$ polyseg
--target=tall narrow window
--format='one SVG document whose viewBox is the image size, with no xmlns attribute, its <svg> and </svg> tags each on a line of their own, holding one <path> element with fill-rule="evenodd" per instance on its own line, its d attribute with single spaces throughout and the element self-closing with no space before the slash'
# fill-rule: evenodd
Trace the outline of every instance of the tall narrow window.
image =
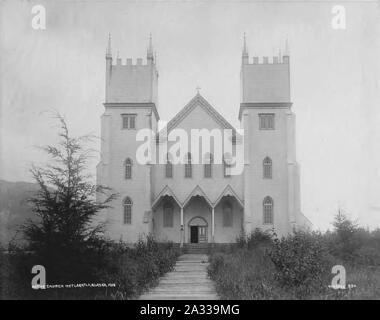
<svg viewBox="0 0 380 320">
<path fill-rule="evenodd" d="M 266 224 L 273 224 L 273 199 L 270 197 L 268 196 L 264 198 L 263 203 L 263 223 Z"/>
<path fill-rule="evenodd" d="M 275 126 L 274 119 L 274 114 L 259 114 L 259 126 L 260 130 L 274 130 Z"/>
<path fill-rule="evenodd" d="M 212 176 L 212 172 L 213 156 L 212 154 L 208 154 L 205 159 L 204 170 L 204 177 L 207 178 L 211 178 Z"/>
<path fill-rule="evenodd" d="M 125 179 L 132 179 L 132 164 L 133 164 L 131 159 L 129 158 L 127 158 L 125 162 Z"/>
<path fill-rule="evenodd" d="M 223 158 L 223 165 L 224 177 L 231 177 L 231 168 L 232 158 L 230 154 L 225 154 Z"/>
<path fill-rule="evenodd" d="M 230 203 L 229 202 L 225 202 L 223 206 L 223 226 L 226 227 L 232 227 L 233 225 L 233 220 L 232 207 Z"/>
<path fill-rule="evenodd" d="M 129 129 L 135 129 L 135 116 L 130 116 L 129 121 Z"/>
<path fill-rule="evenodd" d="M 128 197 L 127 196 L 124 200 L 123 205 L 123 218 L 124 224 L 131 224 L 132 222 L 132 200 Z"/>
<path fill-rule="evenodd" d="M 272 160 L 268 157 L 266 157 L 263 161 L 263 178 L 266 179 L 272 179 Z"/>
<path fill-rule="evenodd" d="M 173 166 L 170 158 L 170 154 L 168 152 L 167 157 L 167 161 L 165 167 L 165 174 L 166 178 L 172 178 L 173 176 Z"/>
<path fill-rule="evenodd" d="M 185 167 L 185 177 L 187 178 L 191 178 L 192 176 L 192 168 L 191 157 L 191 153 L 188 153 L 187 156 Z"/>
<path fill-rule="evenodd" d="M 163 208 L 163 227 L 167 227 L 172 228 L 173 226 L 173 207 L 171 203 L 169 202 L 170 203 L 166 203 Z"/>
</svg>

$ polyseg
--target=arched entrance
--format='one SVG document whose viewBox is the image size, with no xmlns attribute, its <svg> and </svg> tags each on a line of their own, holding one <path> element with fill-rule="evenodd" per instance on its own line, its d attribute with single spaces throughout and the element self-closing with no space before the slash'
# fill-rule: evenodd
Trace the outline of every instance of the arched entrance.
<svg viewBox="0 0 380 320">
<path fill-rule="evenodd" d="M 189 241 L 191 243 L 207 243 L 208 241 L 208 224 L 206 220 L 202 217 L 196 216 L 191 219 L 188 224 L 189 231 L 188 232 L 190 238 Z"/>
</svg>

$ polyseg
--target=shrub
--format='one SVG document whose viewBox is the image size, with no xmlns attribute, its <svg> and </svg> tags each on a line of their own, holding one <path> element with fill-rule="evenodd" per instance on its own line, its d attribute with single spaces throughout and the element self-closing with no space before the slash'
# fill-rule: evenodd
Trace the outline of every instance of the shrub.
<svg viewBox="0 0 380 320">
<path fill-rule="evenodd" d="M 327 287 L 329 281 L 325 278 L 329 273 L 331 266 L 331 258 L 323 243 L 321 234 L 314 233 L 310 234 L 298 231 L 280 240 L 275 238 L 273 247 L 270 252 L 269 255 L 276 269 L 275 276 L 280 285 L 287 289 L 294 290 L 296 297 L 305 297 L 314 292 L 323 292 Z"/>
<path fill-rule="evenodd" d="M 156 283 L 158 277 L 172 269 L 179 254 L 179 250 L 171 243 L 158 243 L 149 235 L 146 240 L 142 238 L 132 248 L 121 242 L 117 243 L 104 239 L 95 244 L 85 252 L 85 258 L 89 260 L 81 266 L 81 271 L 89 273 L 81 279 L 76 273 L 75 282 L 72 282 L 72 277 L 62 277 L 59 283 L 49 277 L 49 269 L 47 269 L 47 284 L 92 283 L 113 283 L 117 287 L 100 288 L 60 289 L 34 290 L 31 287 L 31 269 L 33 265 L 41 264 L 38 256 L 21 248 L 13 248 L 9 255 L 1 254 L 0 258 L 2 275 L 1 296 L 8 299 L 128 299 L 136 297 L 145 290 Z"/>
<path fill-rule="evenodd" d="M 256 247 L 260 245 L 265 246 L 270 245 L 275 234 L 271 231 L 262 231 L 261 229 L 257 228 L 255 230 L 248 235 L 246 235 L 244 231 L 241 232 L 237 239 L 237 244 L 238 248 L 246 248 L 251 249 Z"/>
<path fill-rule="evenodd" d="M 210 263 L 208 269 L 208 274 L 212 277 L 215 275 L 219 274 L 223 268 L 225 264 L 225 258 L 224 260 L 225 255 L 222 253 L 216 253 L 212 255 L 211 256 L 209 260 Z"/>
<path fill-rule="evenodd" d="M 373 247 L 368 246 L 364 246 L 355 251 L 355 262 L 356 262 L 363 265 L 372 266 L 379 266 L 380 264 L 380 251 L 377 249 Z"/>
</svg>

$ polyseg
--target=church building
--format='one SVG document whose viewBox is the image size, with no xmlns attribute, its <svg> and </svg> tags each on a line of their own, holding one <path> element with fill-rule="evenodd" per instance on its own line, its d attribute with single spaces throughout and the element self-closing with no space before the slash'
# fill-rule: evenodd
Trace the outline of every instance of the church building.
<svg viewBox="0 0 380 320">
<path fill-rule="evenodd" d="M 239 106 L 236 100 L 236 110 L 241 128 L 236 129 L 198 92 L 164 127 L 160 129 L 158 95 L 158 76 L 151 38 L 148 46 L 146 62 L 139 58 L 134 63 L 131 58 L 123 61 L 119 57 L 114 61 L 111 51 L 111 42 L 109 38 L 106 54 L 106 84 L 104 112 L 101 118 L 101 158 L 97 168 L 97 180 L 99 184 L 109 187 L 119 196 L 103 214 L 107 225 L 107 235 L 114 240 L 121 240 L 131 243 L 137 241 L 140 236 L 151 234 L 159 241 L 170 241 L 183 245 L 189 243 L 232 243 L 244 232 L 248 234 L 256 229 L 273 230 L 281 237 L 297 229 L 311 228 L 311 223 L 301 212 L 299 167 L 296 160 L 295 139 L 295 115 L 292 111 L 290 88 L 290 59 L 288 49 L 281 55 L 269 58 L 249 57 L 245 41 L 242 52 L 240 75 L 241 98 Z M 188 149 L 183 160 L 179 163 L 173 160 L 173 154 L 165 153 L 164 160 L 140 161 L 138 155 L 142 142 L 138 137 L 142 129 L 148 129 L 155 134 L 150 144 L 156 155 L 163 150 L 168 150 L 177 142 L 169 137 L 177 130 L 188 134 Z M 216 155 L 217 139 L 211 141 L 210 152 L 205 156 L 195 156 L 190 146 L 194 141 L 191 133 L 196 129 L 212 132 L 232 132 L 231 136 L 222 136 L 223 142 L 230 142 L 233 150 L 232 154 L 222 153 L 221 157 Z M 231 155 L 238 150 L 242 150 L 241 170 L 233 174 Z"/>
</svg>

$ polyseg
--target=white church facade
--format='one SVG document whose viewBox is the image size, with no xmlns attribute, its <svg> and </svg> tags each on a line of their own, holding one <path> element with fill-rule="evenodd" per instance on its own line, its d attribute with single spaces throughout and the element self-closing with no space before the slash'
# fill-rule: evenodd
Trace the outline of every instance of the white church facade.
<svg viewBox="0 0 380 320">
<path fill-rule="evenodd" d="M 146 62 L 139 58 L 134 64 L 130 58 L 124 64 L 119 57 L 114 64 L 109 40 L 106 56 L 106 84 L 105 111 L 101 118 L 101 159 L 97 167 L 97 179 L 99 184 L 112 188 L 119 196 L 104 213 L 108 236 L 113 239 L 134 242 L 141 236 L 151 234 L 159 241 L 172 241 L 181 245 L 188 243 L 233 243 L 242 232 L 249 233 L 257 228 L 264 230 L 273 229 L 280 237 L 300 228 L 308 228 L 312 225 L 301 212 L 300 199 L 299 167 L 296 161 L 295 144 L 295 116 L 291 109 L 289 59 L 288 51 L 282 56 L 250 60 L 245 43 L 243 48 L 241 70 L 241 93 L 240 110 L 236 107 L 242 131 L 236 129 L 216 111 L 199 92 L 167 124 L 164 130 L 159 130 L 158 75 L 151 40 L 148 49 Z M 189 134 L 188 149 L 193 142 L 190 132 L 195 129 L 211 131 L 215 129 L 232 132 L 230 137 L 225 136 L 235 152 L 240 148 L 243 152 L 241 173 L 231 174 L 232 163 L 222 155 L 222 161 L 215 161 L 215 140 L 211 140 L 211 146 L 206 158 L 196 159 L 193 153 L 187 152 L 183 162 L 175 164 L 168 152 L 164 161 L 150 161 L 143 163 L 136 156 L 142 143 L 136 136 L 143 129 L 149 129 L 156 135 L 150 144 L 156 155 L 163 149 L 168 150 L 177 142 L 170 139 L 171 133 L 179 129 Z"/>
</svg>

